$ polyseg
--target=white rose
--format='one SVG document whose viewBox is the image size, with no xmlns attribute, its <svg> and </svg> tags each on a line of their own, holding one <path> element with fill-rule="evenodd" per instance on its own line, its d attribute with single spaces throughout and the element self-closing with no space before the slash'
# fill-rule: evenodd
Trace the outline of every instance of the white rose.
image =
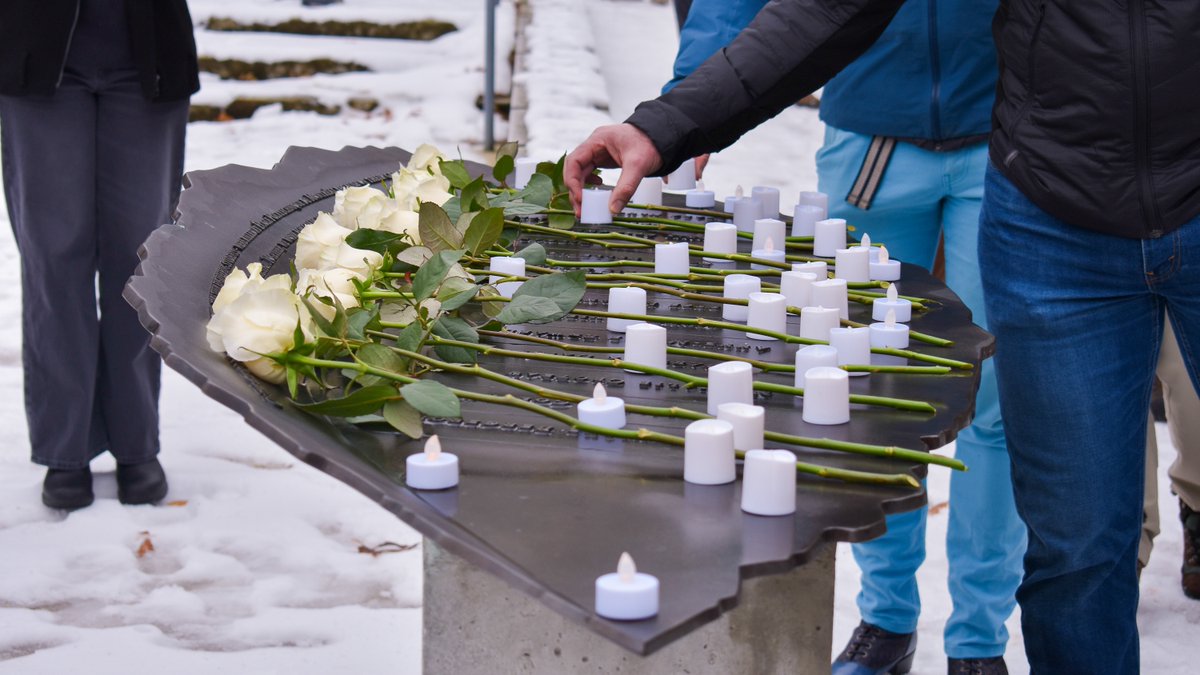
<svg viewBox="0 0 1200 675">
<path fill-rule="evenodd" d="M 303 228 L 298 236 L 295 264 L 298 269 L 324 269 L 336 265 L 339 251 L 344 244 L 345 239 L 353 231 L 343 227 L 329 214 L 321 212 L 313 222 Z"/>
<path fill-rule="evenodd" d="M 370 229 L 375 229 L 405 235 L 410 242 L 415 245 L 420 243 L 419 226 L 419 214 L 414 211 L 397 209 Z"/>
<path fill-rule="evenodd" d="M 372 223 L 377 223 L 396 207 L 386 193 L 369 186 L 347 187 L 338 191 L 335 198 L 335 204 L 332 216 L 342 227 L 352 230 L 362 227 L 371 227 Z"/>
<path fill-rule="evenodd" d="M 344 269 L 365 280 L 373 276 L 376 270 L 382 265 L 383 256 L 377 252 L 353 247 L 343 242 L 336 252 L 334 263 L 331 267 Z"/>
<path fill-rule="evenodd" d="M 335 299 L 346 309 L 360 306 L 355 280 L 362 281 L 362 277 L 350 270 L 342 268 L 332 268 L 322 271 L 308 269 L 300 271 L 296 291 L 302 295 L 310 293 L 321 298 Z M 336 313 L 336 308 L 319 301 L 313 301 L 308 304 L 326 319 L 332 320 Z"/>
<path fill-rule="evenodd" d="M 440 206 L 444 204 L 453 196 L 450 192 L 451 187 L 449 179 L 439 174 L 431 174 L 428 170 L 414 171 L 404 168 L 393 174 L 393 190 L 397 205 L 402 209 L 412 211 L 418 211 L 420 203 L 429 202 Z"/>
<path fill-rule="evenodd" d="M 419 171 L 430 170 L 437 175 L 441 175 L 440 162 L 446 158 L 436 147 L 430 144 L 421 144 L 414 152 L 407 166 L 410 171 Z"/>
<path fill-rule="evenodd" d="M 307 340 L 312 334 L 308 317 L 299 298 L 289 290 L 272 288 L 244 294 L 232 301 L 210 319 L 207 330 L 210 347 L 217 351 L 223 351 L 235 360 L 245 362 L 257 360 L 265 355 L 286 352 L 295 347 L 295 330 L 299 324 Z"/>
<path fill-rule="evenodd" d="M 282 365 L 270 358 L 263 357 L 242 363 L 250 372 L 260 379 L 275 384 L 282 384 L 286 379 L 286 368 Z"/>
</svg>

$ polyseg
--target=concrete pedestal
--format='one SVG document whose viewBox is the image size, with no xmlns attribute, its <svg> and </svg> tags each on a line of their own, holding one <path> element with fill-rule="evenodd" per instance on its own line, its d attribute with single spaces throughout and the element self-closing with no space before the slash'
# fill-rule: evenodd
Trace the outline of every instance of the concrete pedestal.
<svg viewBox="0 0 1200 675">
<path fill-rule="evenodd" d="M 424 675 L 573 674 L 672 675 L 676 673 L 726 675 L 816 674 L 830 671 L 834 578 L 834 545 L 823 544 L 808 563 L 785 574 L 761 576 L 743 582 L 737 608 L 648 656 L 641 657 L 583 627 L 426 539 L 424 549 L 424 592 L 423 655 Z"/>
</svg>

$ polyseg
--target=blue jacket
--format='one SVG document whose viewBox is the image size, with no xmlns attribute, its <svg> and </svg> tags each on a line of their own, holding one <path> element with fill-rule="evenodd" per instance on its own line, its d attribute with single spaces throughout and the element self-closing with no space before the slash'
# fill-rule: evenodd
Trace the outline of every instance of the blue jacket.
<svg viewBox="0 0 1200 675">
<path fill-rule="evenodd" d="M 999 0 L 907 0 L 875 45 L 825 85 L 819 117 L 831 126 L 863 134 L 926 139 L 935 141 L 989 133 L 997 75 L 997 62 L 990 28 Z M 674 68 L 674 79 L 663 88 L 666 93 L 712 55 L 731 41 L 768 2 L 764 0 L 694 0 L 681 36 L 681 42 Z"/>
</svg>

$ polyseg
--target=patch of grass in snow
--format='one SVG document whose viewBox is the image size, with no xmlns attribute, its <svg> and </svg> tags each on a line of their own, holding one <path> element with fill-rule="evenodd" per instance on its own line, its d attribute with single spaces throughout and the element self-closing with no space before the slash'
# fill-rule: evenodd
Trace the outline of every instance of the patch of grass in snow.
<svg viewBox="0 0 1200 675">
<path fill-rule="evenodd" d="M 416 40 L 428 41 L 457 30 L 457 26 L 445 21 L 429 19 L 391 24 L 381 24 L 365 21 L 329 21 L 315 22 L 298 19 L 291 19 L 277 24 L 257 23 L 244 23 L 230 17 L 212 17 L 204 24 L 207 29 L 217 31 L 243 31 L 284 33 L 304 35 L 316 35 Z"/>
<path fill-rule="evenodd" d="M 216 74 L 223 80 L 234 80 L 253 81 L 284 78 L 309 77 L 318 74 L 340 74 L 350 72 L 366 72 L 370 70 L 367 66 L 351 61 L 338 61 L 327 58 L 316 59 L 307 61 L 293 61 L 289 60 L 274 62 L 255 61 L 251 62 L 238 59 L 220 59 L 208 56 L 200 56 L 199 61 L 200 71 Z"/>
</svg>

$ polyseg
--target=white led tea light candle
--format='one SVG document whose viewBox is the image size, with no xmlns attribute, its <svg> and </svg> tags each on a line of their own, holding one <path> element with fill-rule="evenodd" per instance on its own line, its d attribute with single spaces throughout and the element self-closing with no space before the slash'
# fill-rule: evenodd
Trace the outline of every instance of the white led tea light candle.
<svg viewBox="0 0 1200 675">
<path fill-rule="evenodd" d="M 727 484 L 736 480 L 736 463 L 733 426 L 729 422 L 715 419 L 705 419 L 691 422 L 685 429 L 684 466 L 684 480 L 689 483 L 707 485 Z"/>
<path fill-rule="evenodd" d="M 749 233 L 754 231 L 754 222 L 760 218 L 760 213 L 758 203 L 751 198 L 747 197 L 746 198 L 738 199 L 734 204 L 732 212 L 733 216 L 733 221 L 739 232 L 744 232 Z"/>
<path fill-rule="evenodd" d="M 737 227 L 731 223 L 725 222 L 710 222 L 705 225 L 705 232 L 703 250 L 715 253 L 732 254 L 737 253 Z M 705 256 L 704 261 L 724 263 L 729 261 L 723 258 L 714 258 Z"/>
<path fill-rule="evenodd" d="M 805 191 L 799 193 L 799 198 L 798 203 L 802 205 L 810 205 L 820 208 L 822 213 L 821 219 L 828 218 L 828 195 L 824 193 L 813 191 Z"/>
<path fill-rule="evenodd" d="M 833 258 L 837 250 L 846 248 L 847 240 L 847 224 L 844 219 L 834 218 L 815 222 L 814 247 L 814 255 L 821 257 Z"/>
<path fill-rule="evenodd" d="M 749 363 L 738 361 L 728 361 L 708 367 L 707 404 L 708 415 L 717 415 L 720 405 L 727 403 L 753 404 L 753 368 Z"/>
<path fill-rule="evenodd" d="M 828 341 L 831 330 L 840 324 L 839 314 L 837 309 L 814 306 L 806 306 L 801 309 L 801 319 L 799 337 L 813 340 Z"/>
<path fill-rule="evenodd" d="M 847 372 L 839 368 L 825 367 L 818 367 L 807 370 L 805 392 L 803 398 L 803 407 L 802 420 L 808 423 L 822 425 L 835 425 L 848 423 L 850 419 L 849 406 L 849 380 Z"/>
<path fill-rule="evenodd" d="M 764 443 L 765 417 L 765 409 L 760 406 L 742 403 L 726 403 L 718 406 L 717 419 L 730 423 L 733 427 L 735 448 L 739 450 L 749 450 L 763 447 Z"/>
<path fill-rule="evenodd" d="M 519 190 L 525 188 L 532 177 L 536 172 L 536 168 L 539 160 L 532 158 L 524 157 L 515 159 L 514 166 L 514 175 L 512 187 Z"/>
<path fill-rule="evenodd" d="M 779 263 L 785 262 L 785 252 L 781 249 L 776 249 L 776 240 L 770 237 L 766 237 L 764 244 L 764 248 L 752 250 L 751 256 L 761 260 Z M 757 270 L 776 269 L 772 266 L 756 263 L 751 263 L 751 269 Z"/>
<path fill-rule="evenodd" d="M 901 275 L 901 265 L 900 261 L 891 259 L 886 246 L 880 246 L 878 253 L 878 260 L 870 262 L 870 279 L 882 281 L 896 281 L 900 279 Z"/>
<path fill-rule="evenodd" d="M 766 242 L 769 240 L 778 244 L 785 242 L 786 232 L 786 224 L 782 221 L 771 217 L 757 219 L 754 226 L 752 242 L 752 249 L 762 249 L 766 248 Z M 780 245 L 781 251 L 785 246 Z"/>
<path fill-rule="evenodd" d="M 869 234 L 863 233 L 862 237 L 859 245 L 851 248 L 862 248 L 868 251 L 870 262 L 874 263 L 878 261 L 880 253 L 879 247 L 873 247 Z"/>
<path fill-rule="evenodd" d="M 654 274 L 688 276 L 690 263 L 689 256 L 689 248 L 686 242 L 655 244 L 654 253 Z"/>
<path fill-rule="evenodd" d="M 626 552 L 620 556 L 616 572 L 602 575 L 595 581 L 595 608 L 598 615 L 607 619 L 629 621 L 649 619 L 658 613 L 660 585 L 658 579 L 651 575 L 638 572 L 632 557 Z"/>
<path fill-rule="evenodd" d="M 824 209 L 810 204 L 797 204 L 794 209 L 791 235 L 796 236 L 811 237 L 815 235 L 815 224 L 817 221 L 824 220 L 826 216 Z"/>
<path fill-rule="evenodd" d="M 848 303 L 848 287 L 845 279 L 827 279 L 812 283 L 812 295 L 811 302 L 813 306 L 832 308 L 837 310 L 839 318 L 845 320 L 849 320 Z"/>
<path fill-rule="evenodd" d="M 694 189 L 689 190 L 685 196 L 685 204 L 688 208 L 709 209 L 715 207 L 716 202 L 715 195 L 713 191 L 706 190 L 702 181 L 696 180 Z"/>
<path fill-rule="evenodd" d="M 697 185 L 695 159 L 688 159 L 681 164 L 676 170 L 669 174 L 665 183 L 665 189 L 671 191 L 685 191 L 694 189 Z"/>
<path fill-rule="evenodd" d="M 642 322 L 629 325 L 625 330 L 624 359 L 629 363 L 662 369 L 666 369 L 666 361 L 667 349 L 666 342 L 667 332 L 665 328 L 659 325 Z M 633 370 L 625 369 L 631 372 L 641 372 Z"/>
<path fill-rule="evenodd" d="M 738 185 L 735 189 L 734 194 L 726 197 L 723 204 L 724 212 L 733 214 L 736 203 L 741 200 L 747 198 L 741 185 Z"/>
<path fill-rule="evenodd" d="M 812 262 L 793 263 L 792 267 L 792 271 L 801 272 L 805 272 L 815 274 L 819 280 L 824 280 L 828 278 L 828 264 L 824 261 L 810 261 Z"/>
<path fill-rule="evenodd" d="M 641 180 L 634 194 L 630 199 L 630 203 L 652 205 L 662 205 L 663 183 L 662 178 L 656 177 L 646 177 Z"/>
<path fill-rule="evenodd" d="M 743 465 L 743 483 L 741 509 L 748 513 L 764 516 L 781 516 L 793 514 L 796 509 L 796 481 L 797 471 L 795 454 L 785 450 L 775 450 L 755 449 L 746 452 Z"/>
<path fill-rule="evenodd" d="M 411 455 L 406 458 L 406 470 L 405 479 L 408 487 L 420 490 L 441 490 L 455 487 L 459 482 L 459 461 L 456 455 L 442 452 L 440 441 L 437 435 L 433 435 L 426 442 L 423 452 Z"/>
<path fill-rule="evenodd" d="M 725 276 L 723 282 L 723 297 L 729 299 L 748 300 L 751 293 L 761 292 L 761 281 L 759 277 L 743 274 L 731 274 Z M 748 317 L 748 307 L 744 305 L 730 304 L 722 304 L 722 318 L 727 321 L 746 321 Z"/>
<path fill-rule="evenodd" d="M 513 256 L 496 256 L 490 258 L 489 269 L 492 273 L 489 280 L 502 296 L 510 298 L 519 289 L 523 282 L 515 281 L 497 283 L 500 279 L 512 276 L 524 277 L 526 260 L 522 258 Z"/>
<path fill-rule="evenodd" d="M 897 323 L 895 310 L 888 310 L 884 322 L 870 323 L 870 340 L 872 348 L 885 348 L 906 349 L 910 343 L 910 328 L 906 325 Z"/>
<path fill-rule="evenodd" d="M 646 315 L 647 311 L 647 294 L 644 289 L 628 287 L 624 288 L 618 287 L 609 289 L 608 302 L 608 312 L 617 314 Z M 608 317 L 606 323 L 607 330 L 614 332 L 625 332 L 629 325 L 642 322 L 643 320 Z"/>
<path fill-rule="evenodd" d="M 786 333 L 787 325 L 787 300 L 781 293 L 750 293 L 748 301 L 747 326 L 780 333 Z M 746 337 L 750 339 L 769 341 L 779 339 L 774 337 L 757 333 L 747 332 Z"/>
<path fill-rule="evenodd" d="M 837 350 L 837 365 L 871 365 L 871 351 L 870 327 L 862 327 L 838 327 L 831 330 L 829 339 L 830 345 Z M 866 376 L 868 372 L 851 372 L 849 376 Z"/>
<path fill-rule="evenodd" d="M 808 272 L 786 271 L 781 274 L 780 292 L 785 298 L 789 307 L 801 308 L 811 304 L 811 286 L 819 279 L 816 275 Z"/>
<path fill-rule="evenodd" d="M 805 385 L 807 372 L 813 368 L 822 367 L 838 367 L 838 353 L 836 348 L 828 345 L 810 345 L 797 350 L 795 358 L 795 375 L 794 386 L 803 389 Z"/>
<path fill-rule="evenodd" d="M 608 396 L 603 384 L 598 382 L 594 389 L 592 398 L 581 401 L 577 404 L 578 421 L 586 424 L 609 429 L 622 429 L 626 423 L 625 403 L 622 398 Z"/>
<path fill-rule="evenodd" d="M 870 250 L 859 246 L 836 250 L 835 255 L 835 277 L 850 282 L 866 282 L 870 280 Z"/>
<path fill-rule="evenodd" d="M 766 186 L 756 186 L 752 188 L 751 197 L 758 203 L 760 210 L 759 218 L 768 219 L 778 219 L 780 212 L 780 193 L 778 188 Z"/>
<path fill-rule="evenodd" d="M 912 303 L 906 299 L 899 298 L 897 285 L 893 283 L 887 287 L 886 298 L 876 298 L 872 304 L 872 318 L 876 321 L 885 321 L 889 311 L 893 311 L 897 322 L 906 323 L 911 321 Z"/>
<path fill-rule="evenodd" d="M 609 224 L 613 221 L 609 206 L 609 201 L 612 193 L 608 190 L 598 189 L 583 189 L 582 194 L 580 216 L 580 222 L 584 224 Z"/>
</svg>

